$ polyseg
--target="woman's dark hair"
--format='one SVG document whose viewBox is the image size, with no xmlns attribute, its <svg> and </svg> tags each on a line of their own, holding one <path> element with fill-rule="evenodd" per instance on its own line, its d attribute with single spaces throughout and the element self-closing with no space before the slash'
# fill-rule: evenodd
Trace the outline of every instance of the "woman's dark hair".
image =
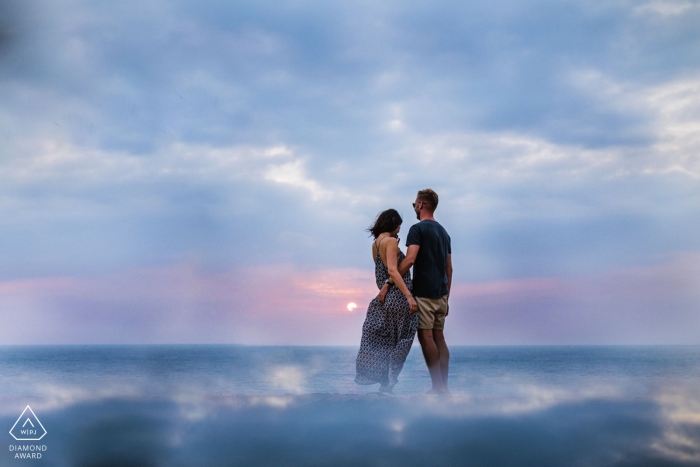
<svg viewBox="0 0 700 467">
<path fill-rule="evenodd" d="M 373 225 L 367 229 L 375 239 L 383 232 L 390 232 L 392 231 L 402 224 L 402 219 L 398 212 L 394 209 L 387 209 L 378 215 Z"/>
</svg>

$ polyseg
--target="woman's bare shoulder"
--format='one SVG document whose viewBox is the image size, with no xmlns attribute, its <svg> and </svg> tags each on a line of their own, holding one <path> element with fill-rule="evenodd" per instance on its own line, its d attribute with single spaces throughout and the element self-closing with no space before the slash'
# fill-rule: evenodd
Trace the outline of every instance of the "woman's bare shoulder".
<svg viewBox="0 0 700 467">
<path fill-rule="evenodd" d="M 396 250 L 398 247 L 398 239 L 394 237 L 390 237 L 384 242 L 379 246 L 385 251 L 392 250 Z"/>
</svg>

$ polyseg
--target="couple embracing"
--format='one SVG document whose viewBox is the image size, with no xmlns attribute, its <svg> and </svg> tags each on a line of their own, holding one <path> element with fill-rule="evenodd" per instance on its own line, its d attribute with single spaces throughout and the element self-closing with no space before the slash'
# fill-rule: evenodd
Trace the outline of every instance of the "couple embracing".
<svg viewBox="0 0 700 467">
<path fill-rule="evenodd" d="M 417 330 L 422 350 L 432 381 L 432 388 L 428 393 L 447 393 L 449 351 L 443 334 L 445 319 L 449 312 L 448 300 L 452 276 L 451 245 L 450 237 L 445 230 L 433 217 L 438 204 L 438 195 L 430 188 L 418 192 L 413 208 L 420 222 L 410 228 L 406 243 L 407 251 L 405 255 L 400 249 L 398 235 L 403 220 L 395 209 L 389 209 L 380 213 L 370 231 L 375 240 L 372 245 L 372 254 L 375 265 L 375 278 L 380 291 L 378 296 L 370 302 L 363 328 L 361 344 L 356 363 L 356 383 L 364 385 L 380 383 L 380 392 L 391 393 L 411 347 Z M 413 265 L 413 280 L 409 271 Z"/>
</svg>

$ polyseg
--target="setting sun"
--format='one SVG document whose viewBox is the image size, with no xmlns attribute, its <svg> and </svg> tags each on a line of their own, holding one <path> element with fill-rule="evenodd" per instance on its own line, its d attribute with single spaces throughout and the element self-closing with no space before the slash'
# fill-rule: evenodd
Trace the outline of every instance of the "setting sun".
<svg viewBox="0 0 700 467">
<path fill-rule="evenodd" d="M 348 311 L 353 311 L 358 306 L 353 302 L 349 302 L 347 306 Z"/>
</svg>

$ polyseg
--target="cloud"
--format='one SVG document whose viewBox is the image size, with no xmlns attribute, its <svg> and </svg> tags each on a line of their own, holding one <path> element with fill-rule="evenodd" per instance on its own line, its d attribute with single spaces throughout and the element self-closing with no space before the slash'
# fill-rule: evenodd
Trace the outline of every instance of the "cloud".
<svg viewBox="0 0 700 467">
<path fill-rule="evenodd" d="M 0 301 L 4 325 L 1 339 L 7 344 L 38 344 L 207 343 L 328 345 L 358 345 L 365 311 L 377 290 L 370 270 L 349 268 L 299 269 L 290 265 L 258 266 L 214 272 L 190 262 L 175 266 L 132 270 L 104 276 L 30 279 L 0 283 Z M 696 344 L 698 289 L 697 254 L 684 254 L 652 266 L 622 269 L 577 277 L 543 277 L 484 282 L 454 282 L 448 330 L 452 345 L 544 344 Z M 357 308 L 348 312 L 349 302 L 357 303 Z"/>
<path fill-rule="evenodd" d="M 687 1 L 676 1 L 674 2 L 649 2 L 635 8 L 635 12 L 639 14 L 656 14 L 665 17 L 671 17 L 683 14 L 694 8 L 697 8 L 697 4 Z"/>
<path fill-rule="evenodd" d="M 572 278 L 543 278 L 467 284 L 456 284 L 451 300 L 452 325 L 461 342 L 473 344 L 614 344 L 693 344 L 697 342 L 691 330 L 698 323 L 694 310 L 699 299 L 696 267 L 698 254 L 692 253 L 671 258 L 666 262 L 650 266 L 609 271 L 597 274 Z"/>
<path fill-rule="evenodd" d="M 392 206 L 404 214 L 406 232 L 416 190 L 430 185 L 442 196 L 438 217 L 453 237 L 457 280 L 462 283 L 504 282 L 542 278 L 560 280 L 649 265 L 671 254 L 700 251 L 698 240 L 699 112 L 698 8 L 692 1 L 638 4 L 504 0 L 486 5 L 459 2 L 358 4 L 351 8 L 340 4 L 296 3 L 147 2 L 139 5 L 96 5 L 80 2 L 11 3 L 0 25 L 0 143 L 0 214 L 6 221 L 0 234 L 0 277 L 9 282 L 41 278 L 106 276 L 194 261 L 215 272 L 288 264 L 302 270 L 370 269 L 364 230 L 378 212 Z"/>
<path fill-rule="evenodd" d="M 330 345 L 358 341 L 364 312 L 377 290 L 368 271 L 348 269 L 296 270 L 288 265 L 248 268 L 215 273 L 200 269 L 193 264 L 184 264 L 173 267 L 148 268 L 104 276 L 11 281 L 0 284 L 0 300 L 6 325 L 2 338 L 3 342 L 17 344 L 80 343 L 247 343 L 251 344 L 288 343 L 296 344 L 311 343 Z M 349 313 L 346 305 L 350 302 L 358 303 L 358 308 Z"/>
<path fill-rule="evenodd" d="M 498 274 L 496 262 L 513 262 L 511 276 L 530 268 L 532 275 L 548 274 L 596 261 L 598 268 L 610 267 L 605 258 L 633 265 L 642 250 L 652 254 L 700 248 L 692 237 L 672 235 L 657 228 L 669 218 L 669 203 L 686 216 L 671 215 L 677 231 L 691 231 L 697 196 L 694 126 L 697 103 L 693 96 L 694 79 L 646 89 L 638 100 L 658 114 L 655 146 L 642 150 L 635 148 L 588 148 L 565 146 L 519 133 L 445 133 L 433 135 L 415 134 L 374 162 L 377 170 L 368 170 L 341 159 L 329 165 L 322 156 L 283 144 L 223 146 L 170 143 L 147 156 L 83 147 L 60 141 L 27 142 L 0 169 L 0 173 L 7 182 L 1 204 L 16 230 L 25 263 L 33 254 L 26 240 L 40 245 L 47 241 L 33 226 L 42 219 L 59 224 L 50 229 L 74 259 L 82 255 L 74 250 L 97 240 L 98 233 L 87 239 L 80 229 L 70 237 L 68 223 L 78 221 L 98 226 L 102 241 L 108 245 L 113 232 L 124 231 L 113 247 L 93 247 L 93 260 L 111 267 L 110 249 L 134 250 L 134 241 L 123 244 L 135 234 L 159 261 L 169 261 L 189 251 L 210 262 L 228 248 L 223 239 L 242 235 L 253 251 L 287 261 L 295 254 L 281 238 L 307 238 L 316 245 L 307 262 L 338 258 L 332 264 L 366 265 L 355 252 L 361 248 L 362 235 L 358 235 L 378 211 L 390 206 L 407 206 L 417 187 L 430 185 L 438 189 L 444 200 L 440 213 L 458 244 L 467 246 L 470 257 L 489 257 L 490 266 L 476 261 L 488 275 Z M 245 216 L 263 234 L 247 238 L 237 219 Z M 539 257 L 527 252 L 528 244 L 546 240 L 548 244 L 535 246 Z M 333 238 L 354 248 L 338 249 L 326 239 Z M 50 265 L 45 253 L 34 264 Z M 7 262 L 9 268 L 20 269 L 19 259 Z M 549 264 L 544 249 L 557 253 Z M 17 247 L 9 241 L 9 258 Z M 240 256 L 237 261 L 259 261 Z"/>
<path fill-rule="evenodd" d="M 644 144 L 650 116 L 633 106 L 607 105 L 605 88 L 593 94 L 569 79 L 581 69 L 604 70 L 615 82 L 624 82 L 629 89 L 666 81 L 681 69 L 697 66 L 696 56 L 689 53 L 666 57 L 664 80 L 653 74 L 662 67 L 648 53 L 693 43 L 683 32 L 690 31 L 698 14 L 672 15 L 667 23 L 654 25 L 655 34 L 648 35 L 648 17 L 634 13 L 636 7 L 617 1 L 602 7 L 581 2 L 567 3 L 506 1 L 487 7 L 459 3 L 363 5 L 352 10 L 340 5 L 225 5 L 209 1 L 194 9 L 188 2 L 151 3 L 129 8 L 103 5 L 99 9 L 77 2 L 58 5 L 46 3 L 43 10 L 32 11 L 33 33 L 17 51 L 6 73 L 8 88 L 3 100 L 31 130 L 47 132 L 51 119 L 73 138 L 106 148 L 143 153 L 172 140 L 228 145 L 242 142 L 259 144 L 281 139 L 295 145 L 325 146 L 338 155 L 349 155 L 344 148 L 376 148 L 384 139 L 377 130 L 391 124 L 428 131 L 474 129 L 523 131 L 559 143 L 598 147 L 609 144 Z M 327 140 L 329 134 L 343 142 L 339 145 Z M 387 111 L 401 107 L 401 118 Z"/>
</svg>

